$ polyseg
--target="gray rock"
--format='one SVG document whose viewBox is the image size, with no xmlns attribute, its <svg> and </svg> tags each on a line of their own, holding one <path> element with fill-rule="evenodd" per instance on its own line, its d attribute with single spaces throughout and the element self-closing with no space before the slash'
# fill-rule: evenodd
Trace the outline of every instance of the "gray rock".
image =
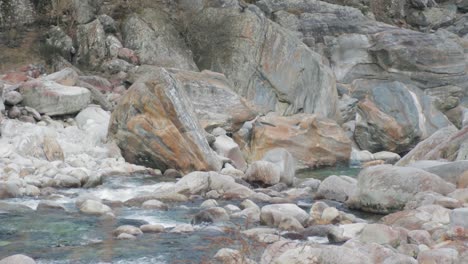
<svg viewBox="0 0 468 264">
<path fill-rule="evenodd" d="M 73 86 L 64 86 L 51 81 L 40 81 L 34 80 L 23 84 L 20 88 L 20 91 L 23 96 L 23 105 L 31 107 L 37 110 L 39 113 L 51 116 L 69 114 L 75 113 L 86 107 L 91 102 L 91 94 L 87 89 Z"/>
<path fill-rule="evenodd" d="M 119 236 L 119 235 L 124 233 L 136 236 L 141 235 L 144 233 L 137 227 L 129 225 L 122 225 L 117 228 L 112 232 L 115 237 Z"/>
<path fill-rule="evenodd" d="M 293 156 L 286 149 L 282 148 L 276 148 L 266 152 L 262 159 L 262 160 L 270 162 L 278 166 L 280 170 L 280 182 L 284 183 L 290 186 L 294 185 L 295 173 L 296 162 Z"/>
<path fill-rule="evenodd" d="M 369 243 L 375 243 L 379 244 L 384 245 L 388 244 L 394 247 L 401 243 L 400 235 L 399 231 L 392 228 L 388 226 L 380 224 L 367 224 L 364 228 L 358 238 L 360 242 Z"/>
<path fill-rule="evenodd" d="M 246 172 L 245 176 L 245 180 L 249 182 L 258 182 L 267 185 L 274 185 L 280 182 L 281 170 L 279 166 L 273 163 L 266 161 L 256 161 L 250 165 Z"/>
<path fill-rule="evenodd" d="M 408 201 L 410 201 L 418 192 L 427 191 L 433 191 L 445 195 L 455 190 L 455 186 L 442 180 L 439 176 L 432 174 L 420 169 L 414 168 L 408 168 L 385 165 L 380 165 L 364 169 L 358 176 L 358 189 L 356 193 L 348 199 L 347 204 L 352 207 L 361 209 L 366 211 L 382 213 L 386 213 L 402 209 Z"/>
<path fill-rule="evenodd" d="M 284 217 L 293 217 L 303 225 L 305 224 L 309 217 L 307 213 L 296 205 L 294 204 L 274 204 L 270 205 L 266 205 L 261 208 L 261 213 L 260 218 L 262 223 L 269 226 L 279 226 Z"/>
<path fill-rule="evenodd" d="M 79 78 L 78 74 L 74 69 L 70 68 L 65 68 L 59 71 L 48 75 L 44 77 L 44 80 L 56 82 L 56 83 L 67 86 L 75 86 L 77 83 Z"/>
<path fill-rule="evenodd" d="M 153 225 L 147 224 L 148 225 L 144 225 L 140 226 L 140 230 L 144 233 L 160 233 L 165 231 L 165 227 L 163 225 L 157 224 Z"/>
<path fill-rule="evenodd" d="M 116 33 L 117 29 L 116 23 L 114 19 L 111 17 L 105 14 L 103 14 L 99 16 L 98 19 L 102 25 L 106 33 Z"/>
<path fill-rule="evenodd" d="M 80 212 L 87 214 L 94 215 L 105 215 L 113 212 L 112 211 L 111 208 L 106 205 L 105 205 L 98 201 L 92 200 L 85 200 L 79 207 Z"/>
<path fill-rule="evenodd" d="M 229 216 L 227 212 L 224 208 L 218 207 L 213 207 L 204 210 L 196 214 L 193 218 L 191 222 L 192 225 L 195 225 L 205 223 L 215 223 L 224 222 L 229 220 Z"/>
<path fill-rule="evenodd" d="M 81 187 L 81 183 L 80 180 L 74 177 L 67 175 L 61 174 L 57 174 L 54 178 L 53 182 L 55 187 L 68 188 L 77 188 Z"/>
<path fill-rule="evenodd" d="M 100 66 L 102 62 L 106 57 L 107 54 L 106 37 L 103 27 L 97 19 L 87 24 L 77 26 L 77 36 L 78 50 L 76 59 L 78 63 L 84 66 L 88 66 L 95 69 Z"/>
<path fill-rule="evenodd" d="M 107 61 L 102 64 L 101 69 L 106 72 L 110 74 L 116 74 L 120 72 L 126 72 L 130 71 L 133 67 L 133 65 L 124 60 L 120 59 L 114 59 Z"/>
<path fill-rule="evenodd" d="M 457 263 L 458 258 L 459 254 L 455 249 L 449 248 L 436 248 L 438 249 L 427 250 L 421 251 L 418 255 L 417 259 L 419 264 L 420 263 Z"/>
<path fill-rule="evenodd" d="M 62 205 L 56 202 L 52 201 L 46 201 L 42 200 L 44 201 L 40 201 L 36 209 L 36 211 L 47 212 L 65 212 L 66 210 L 66 208 Z"/>
<path fill-rule="evenodd" d="M 245 171 L 247 167 L 247 164 L 241 151 L 238 144 L 231 138 L 225 135 L 221 135 L 216 137 L 215 141 L 212 145 L 213 149 L 221 156 L 230 159 L 235 168 L 240 170 Z"/>
<path fill-rule="evenodd" d="M 467 223 L 468 215 L 468 208 L 458 208 L 453 210 L 452 210 L 450 214 L 450 222 L 452 226 L 457 227 L 462 227 L 466 229 L 468 229 L 468 221 Z"/>
<path fill-rule="evenodd" d="M 404 166 L 419 160 L 428 160 L 428 154 L 439 145 L 443 143 L 458 131 L 455 127 L 449 126 L 439 130 L 423 141 L 417 144 L 410 152 L 403 156 L 401 160 L 396 163 L 397 166 Z"/>
<path fill-rule="evenodd" d="M 21 111 L 17 106 L 13 106 L 8 112 L 8 117 L 12 119 L 13 119 L 17 118 L 21 116 Z"/>
<path fill-rule="evenodd" d="M 165 211 L 168 210 L 168 206 L 162 202 L 157 200 L 147 200 L 149 201 L 145 201 L 142 205 L 142 208 L 145 209 L 156 209 Z"/>
<path fill-rule="evenodd" d="M 74 55 L 75 55 L 76 51 L 74 47 L 72 38 L 65 33 L 63 29 L 58 26 L 53 26 L 46 32 L 46 44 L 51 53 L 50 55 L 57 53 L 63 57 L 67 62 L 71 62 Z"/>
<path fill-rule="evenodd" d="M 298 39 L 291 35 L 289 31 L 270 21 L 256 8 L 247 8 L 242 13 L 239 9 L 229 8 L 209 8 L 197 13 L 189 27 L 189 40 L 193 48 L 195 60 L 200 68 L 224 73 L 234 84 L 233 88 L 239 94 L 254 102 L 265 110 L 275 110 L 283 114 L 293 114 L 298 112 L 315 113 L 323 117 L 337 118 L 339 114 L 338 101 L 334 78 L 329 68 L 322 63 L 319 55 L 313 52 Z M 218 39 L 217 44 L 213 43 L 212 39 Z"/>
<path fill-rule="evenodd" d="M 9 105 L 13 106 L 19 104 L 23 99 L 22 95 L 19 92 L 15 91 L 9 91 L 11 92 L 6 92 L 4 95 L 4 99 L 6 104 Z"/>
<path fill-rule="evenodd" d="M 322 198 L 341 202 L 345 202 L 353 193 L 357 191 L 357 180 L 346 176 L 339 176 L 333 175 L 326 178 L 320 185 L 316 194 L 316 198 Z"/>
<path fill-rule="evenodd" d="M 19 197 L 21 194 L 20 188 L 19 187 L 15 182 L 11 181 L 7 181 L 0 183 L 0 198 L 3 199 L 8 198 L 12 198 Z"/>
<path fill-rule="evenodd" d="M 200 73 L 178 70 L 171 70 L 173 77 L 182 82 L 187 94 L 191 99 L 196 114 L 201 124 L 205 130 L 210 131 L 216 127 L 220 127 L 230 132 L 236 132 L 245 122 L 255 118 L 257 113 L 253 106 L 243 98 L 238 95 L 232 90 L 232 86 L 226 77 L 222 74 L 205 70 Z M 142 72 L 146 66 L 141 66 L 137 71 Z"/>
<path fill-rule="evenodd" d="M 206 139 L 202 128 L 197 119 L 189 98 L 180 82 L 174 79 L 168 70 L 160 68 L 159 71 L 153 71 L 153 77 L 145 82 L 134 83 L 122 98 L 112 114 L 109 129 L 109 137 L 115 141 L 122 151 L 122 154 L 128 162 L 151 167 L 157 168 L 163 171 L 169 168 L 176 169 L 184 173 L 197 170 L 210 170 L 219 171 L 221 167 L 221 162 L 210 147 Z M 128 126 L 130 123 L 135 125 Z"/>
<path fill-rule="evenodd" d="M 7 257 L 6 257 L 0 260 L 0 264 L 36 264 L 36 262 L 31 258 L 25 255 L 19 254 L 15 255 L 14 255 Z"/>
<path fill-rule="evenodd" d="M 196 70 L 198 69 L 193 60 L 191 54 L 177 31 L 165 13 L 157 9 L 143 9 L 140 14 L 130 14 L 123 23 L 122 28 L 122 33 L 124 46 L 135 51 L 140 59 L 141 64 L 148 64 L 171 68 L 176 68 L 188 70 Z"/>
<path fill-rule="evenodd" d="M 423 10 L 415 10 L 407 16 L 406 20 L 409 24 L 423 28 L 425 27 L 434 28 L 438 28 L 442 26 L 451 24 L 455 20 L 457 13 L 457 7 L 454 5 L 448 5 L 444 6 L 428 8 Z"/>
<path fill-rule="evenodd" d="M 85 24 L 92 21 L 92 20 L 96 18 L 96 14 L 99 9 L 100 5 L 102 4 L 102 0 L 93 1 L 91 0 L 72 0 L 72 4 L 74 13 L 74 18 L 78 24 Z"/>
<path fill-rule="evenodd" d="M 358 115 L 356 121 L 356 127 L 354 133 L 354 138 L 361 149 L 368 150 L 374 152 L 385 150 L 399 153 L 400 152 L 408 151 L 414 144 L 428 137 L 441 128 L 452 125 L 446 117 L 432 106 L 430 98 L 425 95 L 422 91 L 415 87 L 398 82 L 370 80 L 358 80 L 353 83 L 353 92 L 352 96 L 361 100 L 358 106 Z"/>
</svg>

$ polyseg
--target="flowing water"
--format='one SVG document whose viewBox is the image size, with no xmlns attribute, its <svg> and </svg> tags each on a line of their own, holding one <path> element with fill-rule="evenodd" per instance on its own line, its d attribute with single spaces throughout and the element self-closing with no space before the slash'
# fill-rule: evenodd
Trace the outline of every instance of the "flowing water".
<svg viewBox="0 0 468 264">
<path fill-rule="evenodd" d="M 203 200 L 169 204 L 169 211 L 151 210 L 123 206 L 122 202 L 137 196 L 150 194 L 171 187 L 172 182 L 141 175 L 133 177 L 108 177 L 101 186 L 91 189 L 76 189 L 60 190 L 47 198 L 63 205 L 68 212 L 58 211 L 39 212 L 35 210 L 40 201 L 35 198 L 27 198 L 3 200 L 0 205 L 0 258 L 14 254 L 22 253 L 32 257 L 40 263 L 195 263 L 208 262 L 219 249 L 226 247 L 244 250 L 255 249 L 248 253 L 254 260 L 262 250 L 255 251 L 256 246 L 261 247 L 241 237 L 239 231 L 245 228 L 241 222 L 231 222 L 213 226 L 195 226 L 195 233 L 183 234 L 169 233 L 145 234 L 132 241 L 113 239 L 112 232 L 116 227 L 126 224 L 137 226 L 144 224 L 162 224 L 168 229 L 177 225 L 190 223 L 193 215 L 200 211 L 199 205 Z M 76 210 L 75 199 L 82 194 L 89 194 L 108 201 L 112 201 L 115 219 L 103 218 L 81 214 Z M 339 168 L 334 170 L 316 171 L 298 175 L 303 178 L 308 177 L 322 178 L 326 175 L 341 174 L 356 175 L 355 169 L 347 170 Z M 297 201 L 300 206 L 306 209 L 314 202 L 310 200 Z M 347 210 L 341 204 L 333 204 L 342 210 Z M 224 206 L 228 202 L 220 202 L 220 206 Z"/>
</svg>

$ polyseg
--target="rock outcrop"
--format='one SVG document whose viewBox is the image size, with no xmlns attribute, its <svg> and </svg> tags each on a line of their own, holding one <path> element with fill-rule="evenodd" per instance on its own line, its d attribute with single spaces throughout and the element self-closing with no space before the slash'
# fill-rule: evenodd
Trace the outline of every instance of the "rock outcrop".
<svg viewBox="0 0 468 264">
<path fill-rule="evenodd" d="M 218 171 L 221 167 L 221 163 L 208 144 L 201 126 L 198 121 L 189 98 L 186 93 L 182 84 L 171 76 L 170 72 L 160 67 L 159 71 L 154 71 L 152 78 L 134 83 L 112 114 L 109 130 L 109 135 L 120 147 L 123 155 L 127 161 L 164 170 L 171 168 L 186 172 L 198 170 L 213 170 Z"/>
</svg>

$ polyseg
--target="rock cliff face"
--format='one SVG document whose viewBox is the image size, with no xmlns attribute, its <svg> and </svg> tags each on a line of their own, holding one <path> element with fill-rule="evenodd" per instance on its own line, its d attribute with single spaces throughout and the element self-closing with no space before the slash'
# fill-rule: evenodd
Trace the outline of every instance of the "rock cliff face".
<svg viewBox="0 0 468 264">
<path fill-rule="evenodd" d="M 208 8 L 196 14 L 189 26 L 188 38 L 193 49 L 195 61 L 201 68 L 224 73 L 233 83 L 233 87 L 238 93 L 262 107 L 266 111 L 276 111 L 286 115 L 290 115 L 300 112 L 315 113 L 323 117 L 338 118 L 337 101 L 337 96 L 334 76 L 330 69 L 322 63 L 320 56 L 311 50 L 285 29 L 270 21 L 258 8 L 252 6 L 241 12 L 238 8 Z"/>
<path fill-rule="evenodd" d="M 74 70 L 80 74 L 89 71 L 102 73 L 109 78 L 103 96 L 98 84 L 88 77 L 75 85 L 88 89 L 92 95 L 89 99 L 108 110 L 116 106 L 121 118 L 115 118 L 113 135 L 127 126 L 125 112 L 137 103 L 126 89 L 132 84 L 142 93 L 142 83 L 160 78 L 163 71 L 187 100 L 180 101 L 196 124 L 197 138 L 205 138 L 204 131 L 211 133 L 220 128 L 234 137 L 248 160 L 260 159 L 263 153 L 257 145 L 259 126 L 254 125 L 266 118 L 255 116 L 275 112 L 274 116 L 290 116 L 279 123 L 301 122 L 296 114 L 309 114 L 318 120 L 326 118 L 337 124 L 325 126 L 323 133 L 306 144 L 322 144 L 323 135 L 338 133 L 342 124 L 353 147 L 372 152 L 389 151 L 405 154 L 417 144 L 442 128 L 452 126 L 452 122 L 461 129 L 464 123 L 468 90 L 468 78 L 466 67 L 468 45 L 465 1 L 432 1 L 304 0 L 263 0 L 149 1 L 137 4 L 126 1 L 82 1 L 68 0 L 58 3 L 50 1 L 2 0 L 0 22 L 7 34 L 13 25 L 32 24 L 39 21 L 54 24 L 42 38 L 47 58 L 58 68 L 78 66 L 84 71 Z M 349 149 L 339 147 L 335 154 L 305 158 L 299 151 L 290 151 L 295 158 L 311 166 L 347 161 Z M 176 157 L 164 161 L 152 150 L 153 166 L 171 167 Z M 126 157 L 136 162 L 137 150 L 133 148 Z M 203 157 L 195 168 L 207 168 L 208 161 Z M 27 104 L 40 101 L 27 94 L 23 100 Z M 7 114 L 13 117 L 22 116 L 20 111 L 15 108 Z M 189 155 L 199 156 L 208 149 L 203 141 L 201 151 Z M 22 21 L 12 20 L 13 14 L 24 16 Z M 277 141 L 269 147 L 285 147 Z M 174 120 L 167 112 L 160 117 Z M 57 114 L 41 108 L 40 113 Z M 340 144 L 348 145 L 340 135 Z M 122 137 L 120 147 L 125 151 Z M 6 22 L 10 23 L 9 29 L 5 29 Z M 185 129 L 177 128 L 182 135 Z M 112 88 L 118 88 L 116 96 Z"/>
</svg>

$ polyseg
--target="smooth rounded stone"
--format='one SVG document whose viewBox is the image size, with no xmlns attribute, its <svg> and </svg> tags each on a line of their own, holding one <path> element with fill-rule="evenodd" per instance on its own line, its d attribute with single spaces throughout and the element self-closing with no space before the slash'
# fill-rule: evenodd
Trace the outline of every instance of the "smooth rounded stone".
<svg viewBox="0 0 468 264">
<path fill-rule="evenodd" d="M 0 264 L 36 264 L 36 262 L 31 258 L 25 255 L 19 254 L 15 255 L 14 255 L 7 257 L 6 257 L 0 260 Z"/>
<path fill-rule="evenodd" d="M 397 249 L 398 252 L 405 255 L 409 256 L 416 259 L 420 251 L 418 246 L 413 244 L 410 244 L 404 243 L 400 245 L 399 245 Z"/>
<path fill-rule="evenodd" d="M 420 169 L 407 167 L 400 167 L 388 165 L 380 165 L 367 168 L 361 171 L 358 177 L 357 191 L 346 201 L 348 206 L 366 211 L 380 213 L 389 213 L 403 208 L 407 202 L 413 199 L 416 193 L 426 191 L 431 191 L 445 195 L 455 190 L 455 186 L 445 181 L 438 176 Z"/>
<path fill-rule="evenodd" d="M 266 161 L 256 161 L 250 165 L 246 172 L 245 176 L 245 180 L 251 182 L 259 182 L 270 186 L 276 184 L 280 182 L 280 173 L 281 173 L 280 169 L 276 164 Z"/>
<path fill-rule="evenodd" d="M 218 205 L 217 201 L 213 199 L 211 199 L 204 201 L 200 206 L 200 208 L 205 209 L 215 207 L 219 206 Z"/>
<path fill-rule="evenodd" d="M 150 200 L 143 202 L 143 203 L 141 207 L 144 209 L 154 209 L 161 210 L 165 211 L 168 210 L 168 206 L 162 202 L 158 200 Z"/>
<path fill-rule="evenodd" d="M 225 209 L 220 207 L 213 207 L 204 210 L 196 214 L 191 221 L 192 225 L 195 225 L 205 223 L 213 223 L 224 222 L 229 220 L 229 215 Z"/>
<path fill-rule="evenodd" d="M 447 208 L 457 208 L 462 206 L 462 202 L 461 202 L 456 199 L 444 196 L 440 194 L 433 192 L 420 192 L 415 195 L 413 199 L 406 203 L 405 208 L 405 209 L 409 210 L 411 209 L 415 209 L 421 206 L 426 205 L 435 204 L 440 205 Z"/>
<path fill-rule="evenodd" d="M 226 167 L 222 169 L 220 173 L 226 175 L 232 176 L 232 177 L 241 179 L 245 178 L 245 176 L 244 172 L 233 167 Z M 228 165 L 227 163 L 226 166 Z"/>
<path fill-rule="evenodd" d="M 458 257 L 459 257 L 459 253 L 454 249 L 450 248 L 440 248 L 436 249 L 424 250 L 420 252 L 417 258 L 418 263 L 421 264 L 444 263 L 457 263 Z"/>
<path fill-rule="evenodd" d="M 298 184 L 297 187 L 302 188 L 310 187 L 313 192 L 317 191 L 321 183 L 321 181 L 317 179 L 308 179 Z"/>
<path fill-rule="evenodd" d="M 225 136 L 227 133 L 227 131 L 221 127 L 218 127 L 214 128 L 211 132 L 212 135 L 216 137 L 221 136 Z"/>
<path fill-rule="evenodd" d="M 41 190 L 37 187 L 33 185 L 31 185 L 27 184 L 24 190 L 24 194 L 27 196 L 32 196 L 36 197 L 40 195 Z"/>
<path fill-rule="evenodd" d="M 401 156 L 399 154 L 387 151 L 382 151 L 380 152 L 374 153 L 373 156 L 375 160 L 381 160 L 385 161 L 386 164 L 394 164 L 400 160 L 401 158 Z"/>
<path fill-rule="evenodd" d="M 448 194 L 447 196 L 451 198 L 455 199 L 463 203 L 468 203 L 468 188 L 464 188 L 462 189 L 458 189 L 453 192 Z"/>
<path fill-rule="evenodd" d="M 144 225 L 140 226 L 140 230 L 144 233 L 160 233 L 165 231 L 165 227 L 163 225 L 157 224 L 146 224 L 148 225 Z"/>
<path fill-rule="evenodd" d="M 330 246 L 316 247 L 305 244 L 306 245 L 297 245 L 295 248 L 287 250 L 278 257 L 273 263 L 316 263 L 339 264 L 368 264 L 372 263 L 368 257 L 360 252 L 349 248 L 336 246 Z M 325 262 L 320 260 L 327 260 Z"/>
<path fill-rule="evenodd" d="M 212 191 L 207 192 L 205 195 L 206 198 L 211 199 L 217 199 L 221 197 L 221 195 L 218 191 L 214 190 L 210 190 Z"/>
<path fill-rule="evenodd" d="M 254 240 L 258 242 L 269 244 L 274 243 L 278 241 L 282 241 L 286 240 L 282 238 L 279 233 L 277 229 L 273 228 L 257 227 L 259 228 L 254 228 L 242 231 L 241 232 L 241 233 L 249 238 Z"/>
<path fill-rule="evenodd" d="M 213 149 L 221 156 L 227 158 L 231 160 L 234 167 L 242 171 L 245 171 L 247 167 L 247 164 L 242 153 L 238 144 L 231 138 L 226 135 L 217 136 L 215 141 L 212 145 Z"/>
<path fill-rule="evenodd" d="M 78 196 L 75 200 L 75 205 L 77 208 L 81 207 L 82 204 L 88 200 L 91 200 L 96 201 L 100 203 L 103 201 L 98 197 L 92 194 L 86 193 L 87 194 L 82 194 Z M 52 190 L 52 193 L 56 193 L 56 191 L 54 190 Z"/>
<path fill-rule="evenodd" d="M 245 264 L 252 264 L 256 263 L 256 262 L 249 259 L 244 256 L 244 254 L 237 250 L 226 248 L 222 248 L 215 254 L 213 258 L 217 261 L 218 261 L 224 264 L 236 264 L 240 263 Z"/>
<path fill-rule="evenodd" d="M 310 217 L 311 217 L 315 219 L 320 219 L 322 215 L 324 210 L 329 207 L 327 204 L 321 201 L 317 201 L 319 202 L 315 202 L 312 206 L 309 213 Z"/>
<path fill-rule="evenodd" d="M 296 162 L 294 158 L 290 152 L 283 148 L 277 148 L 267 151 L 261 160 L 272 162 L 277 165 L 280 169 L 280 182 L 284 183 L 290 186 L 294 184 Z"/>
<path fill-rule="evenodd" d="M 262 207 L 260 217 L 261 222 L 269 226 L 278 226 L 281 222 L 284 217 L 289 216 L 294 218 L 300 222 L 303 226 L 307 222 L 309 215 L 302 209 L 295 204 L 273 204 L 271 205 L 266 205 Z"/>
<path fill-rule="evenodd" d="M 240 212 L 242 210 L 239 207 L 231 204 L 227 204 L 229 205 L 224 206 L 224 208 L 227 212 L 231 214 L 234 213 Z"/>
<path fill-rule="evenodd" d="M 21 112 L 20 108 L 16 107 L 18 106 L 14 106 L 8 110 L 8 117 L 12 119 L 15 119 L 20 117 L 21 116 Z"/>
<path fill-rule="evenodd" d="M 264 202 L 269 203 L 271 201 L 272 197 L 264 193 L 258 192 L 257 192 L 253 194 L 248 198 L 254 201 L 260 202 Z"/>
<path fill-rule="evenodd" d="M 340 212 L 334 207 L 327 207 L 329 208 L 325 208 L 323 212 L 322 211 L 321 219 L 323 222 L 323 224 L 327 223 L 331 223 L 340 216 Z"/>
<path fill-rule="evenodd" d="M 163 175 L 164 177 L 173 178 L 179 178 L 183 176 L 178 170 L 172 169 L 168 169 L 166 170 L 165 170 Z"/>
<path fill-rule="evenodd" d="M 25 105 L 24 110 L 26 110 L 27 114 L 33 117 L 35 120 L 40 121 L 42 120 L 42 116 L 41 115 L 38 111 L 31 107 L 27 106 L 26 107 Z"/>
<path fill-rule="evenodd" d="M 417 245 L 423 244 L 426 245 L 430 247 L 434 244 L 434 240 L 433 242 L 431 235 L 428 231 L 424 230 L 412 230 L 408 232 L 408 239 L 409 243 Z"/>
<path fill-rule="evenodd" d="M 22 95 L 19 92 L 15 91 L 11 91 L 4 94 L 4 99 L 6 104 L 12 106 L 19 104 L 23 99 Z"/>
<path fill-rule="evenodd" d="M 340 176 L 332 175 L 323 180 L 318 189 L 316 194 L 316 198 L 322 198 L 341 202 L 345 202 L 357 189 L 357 180 L 347 176 Z"/>
<path fill-rule="evenodd" d="M 94 215 L 104 215 L 110 213 L 112 213 L 112 209 L 109 206 L 105 205 L 98 201 L 92 200 L 85 200 L 79 207 L 80 212 L 87 214 Z"/>
<path fill-rule="evenodd" d="M 117 237 L 118 236 L 124 233 L 136 236 L 143 234 L 143 233 L 140 229 L 140 228 L 130 225 L 122 225 L 113 230 L 113 235 Z"/>
<path fill-rule="evenodd" d="M 358 238 L 359 241 L 366 243 L 376 243 L 381 245 L 385 245 L 387 244 L 393 247 L 397 246 L 401 243 L 400 232 L 386 225 L 380 224 L 367 224 L 363 229 L 361 233 Z"/>
<path fill-rule="evenodd" d="M 35 121 L 34 117 L 27 115 L 23 115 L 19 117 L 18 120 L 25 123 L 30 123 L 34 124 L 36 123 L 36 119 Z"/>
<path fill-rule="evenodd" d="M 81 187 L 81 183 L 80 180 L 74 177 L 66 175 L 60 174 L 59 174 L 54 177 L 54 185 L 55 187 L 70 188 L 77 188 Z"/>
<path fill-rule="evenodd" d="M 136 236 L 131 234 L 125 233 L 121 233 L 115 237 L 119 240 L 136 240 Z"/>
<path fill-rule="evenodd" d="M 466 229 L 468 229 L 468 208 L 464 207 L 466 208 L 459 208 L 455 209 L 450 212 L 450 222 L 451 226 L 456 227 L 462 227 Z"/>
<path fill-rule="evenodd" d="M 11 198 L 13 198 L 18 197 L 22 195 L 21 191 L 18 185 L 15 183 L 11 181 L 7 181 L 5 182 L 1 182 L 0 185 L 0 199 Z"/>
<path fill-rule="evenodd" d="M 293 217 L 287 216 L 283 218 L 282 218 L 278 226 L 278 229 L 286 231 L 298 232 L 302 232 L 304 229 L 304 228 L 300 222 L 295 218 Z"/>
<path fill-rule="evenodd" d="M 170 233 L 191 233 L 195 231 L 192 225 L 190 224 L 181 224 L 174 227 L 174 228 L 170 230 Z"/>
<path fill-rule="evenodd" d="M 61 211 L 65 212 L 66 211 L 67 211 L 65 207 L 62 205 L 56 202 L 52 201 L 47 201 L 44 200 L 40 201 L 36 209 L 36 211 L 41 212 Z"/>
<path fill-rule="evenodd" d="M 350 238 L 348 239 L 353 239 L 359 236 L 363 229 L 366 227 L 367 223 L 355 223 L 351 224 L 347 224 L 339 225 L 339 229 L 340 227 L 343 231 L 343 237 Z"/>
<path fill-rule="evenodd" d="M 253 208 L 255 208 L 260 210 L 260 207 L 254 202 L 248 199 L 245 199 L 245 200 L 241 202 L 239 207 L 242 209 Z"/>
<path fill-rule="evenodd" d="M 207 191 L 210 186 L 209 185 L 210 172 L 201 172 L 195 171 L 197 172 L 192 172 L 188 174 L 183 177 L 176 183 L 175 188 L 175 192 L 180 193 L 196 194 L 201 193 Z"/>
<path fill-rule="evenodd" d="M 233 218 L 239 218 L 246 219 L 246 222 L 251 223 L 255 223 L 260 222 L 260 212 L 261 212 L 259 208 L 251 207 L 249 208 L 243 209 L 242 211 L 234 213 L 230 216 Z"/>
</svg>

